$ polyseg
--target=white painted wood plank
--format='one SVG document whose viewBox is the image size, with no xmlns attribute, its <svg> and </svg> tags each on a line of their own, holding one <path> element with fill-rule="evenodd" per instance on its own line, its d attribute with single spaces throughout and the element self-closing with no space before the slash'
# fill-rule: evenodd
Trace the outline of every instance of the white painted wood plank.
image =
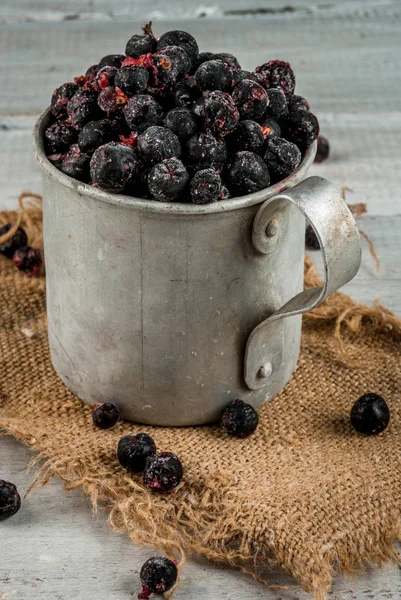
<svg viewBox="0 0 401 600">
<path fill-rule="evenodd" d="M 180 0 L 153 0 L 151 4 L 146 0 L 112 0 L 70 0 L 66 2 L 62 0 L 19 0 L 18 4 L 10 0 L 3 0 L 0 9 L 0 21 L 7 22 L 38 20 L 50 20 L 48 21 L 86 19 L 101 20 L 110 20 L 123 16 L 128 16 L 132 18 L 173 19 L 231 16 L 267 16 L 271 18 L 283 18 L 298 19 L 306 16 L 318 19 L 344 17 L 373 18 L 377 15 L 393 16 L 399 6 L 397 0 L 341 0 L 329 3 L 307 0 L 251 0 L 188 0 L 184 3 Z"/>
<path fill-rule="evenodd" d="M 122 600 L 135 598 L 140 589 L 139 572 L 144 561 L 156 552 L 132 545 L 126 536 L 118 535 L 111 531 L 106 522 L 107 511 L 100 511 L 97 517 L 92 516 L 89 501 L 80 490 L 66 494 L 57 478 L 43 488 L 35 490 L 23 504 L 19 513 L 2 524 L 2 548 L 0 568 L 0 600 L 84 600 Z M 310 600 L 311 596 L 299 590 L 285 591 L 270 590 L 246 576 L 227 567 L 216 566 L 203 560 L 190 560 L 183 571 L 181 584 L 174 596 L 175 600 L 230 600 L 237 598 L 244 600 Z M 400 570 L 386 565 L 382 570 L 372 570 L 355 580 L 337 579 L 330 595 L 331 600 L 395 600 L 401 597 Z M 32 455 L 27 448 L 12 438 L 0 438 L 0 452 L 2 459 L 0 477 L 14 482 L 22 494 L 26 490 L 34 475 L 26 473 L 26 468 Z M 292 585 L 297 583 L 277 571 L 269 571 L 271 584 Z"/>
<path fill-rule="evenodd" d="M 277 22 L 268 18 L 248 19 L 218 19 L 183 21 L 179 25 L 196 36 L 202 50 L 219 51 L 230 51 L 238 56 L 243 66 L 251 69 L 271 58 L 282 58 L 292 63 L 297 76 L 297 91 L 308 98 L 317 114 L 330 116 L 341 113 L 359 117 L 374 112 L 377 120 L 394 113 L 400 114 L 401 78 L 396 75 L 400 68 L 400 19 L 386 19 L 379 16 L 375 19 L 322 20 L 318 25 L 313 19 L 306 19 L 300 23 L 284 19 Z M 0 26 L 0 116 L 39 113 L 47 104 L 54 88 L 80 74 L 106 54 L 123 51 L 127 40 L 139 27 L 138 22 L 124 21 L 99 22 L 29 23 Z M 157 22 L 156 32 L 160 33 L 174 27 L 174 22 Z"/>
</svg>

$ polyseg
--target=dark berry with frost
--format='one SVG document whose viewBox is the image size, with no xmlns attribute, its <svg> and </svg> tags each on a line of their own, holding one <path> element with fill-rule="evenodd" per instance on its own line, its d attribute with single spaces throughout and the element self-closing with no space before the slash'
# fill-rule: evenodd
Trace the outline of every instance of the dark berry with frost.
<svg viewBox="0 0 401 600">
<path fill-rule="evenodd" d="M 27 235 L 22 227 L 18 227 L 18 228 L 12 237 L 7 241 L 0 245 L 0 253 L 8 258 L 12 258 L 16 250 L 23 247 L 27 245 L 28 241 Z M 8 223 L 0 227 L 0 237 L 1 237 L 8 233 L 13 226 L 12 224 Z"/>
<path fill-rule="evenodd" d="M 232 95 L 234 102 L 238 109 L 241 119 L 250 119 L 257 120 L 262 118 L 266 112 L 268 104 L 268 97 L 265 89 L 259 84 L 251 80 L 246 80 L 247 79 L 239 82 L 233 90 Z"/>
<path fill-rule="evenodd" d="M 31 277 L 39 277 L 41 274 L 43 262 L 42 253 L 40 249 L 29 246 L 25 246 L 16 250 L 12 258 L 13 261 L 19 270 L 23 272 L 26 276 Z"/>
<path fill-rule="evenodd" d="M 194 37 L 185 31 L 175 30 L 164 33 L 157 42 L 157 50 L 160 51 L 169 46 L 179 46 L 183 48 L 187 54 L 191 62 L 191 66 L 196 64 L 199 54 L 199 50 L 198 45 Z"/>
<path fill-rule="evenodd" d="M 175 157 L 171 157 L 163 160 L 152 168 L 148 177 L 148 184 L 151 195 L 158 201 L 169 202 L 177 200 L 181 197 L 185 189 L 189 179 L 188 173 L 182 161 Z"/>
<path fill-rule="evenodd" d="M 383 432 L 388 426 L 390 419 L 390 411 L 383 397 L 375 393 L 366 393 L 357 400 L 353 406 L 351 412 L 351 425 L 360 433 L 370 435 L 374 435 Z"/>
<path fill-rule="evenodd" d="M 156 556 L 147 560 L 143 565 L 140 572 L 140 577 L 143 588 L 142 592 L 139 594 L 138 599 L 143 600 L 148 599 L 151 592 L 159 595 L 163 594 L 172 588 L 176 584 L 178 573 L 177 568 L 174 562 L 166 557 L 162 556 Z"/>
<path fill-rule="evenodd" d="M 117 111 L 124 105 L 125 105 L 128 99 L 122 90 L 116 87 L 112 86 L 108 86 L 99 93 L 98 98 L 98 103 L 100 108 L 108 115 Z"/>
<path fill-rule="evenodd" d="M 238 60 L 234 55 L 230 53 L 226 53 L 222 52 L 223 53 L 217 53 L 213 56 L 215 60 L 220 60 L 225 63 L 229 65 L 232 69 L 239 70 L 241 70 L 241 65 L 240 65 Z"/>
<path fill-rule="evenodd" d="M 119 69 L 126 56 L 121 54 L 111 54 L 105 56 L 100 60 L 98 64 L 98 68 L 99 70 L 106 66 L 111 66 L 116 68 Z"/>
<path fill-rule="evenodd" d="M 257 428 L 259 420 L 258 415 L 254 408 L 249 404 L 242 401 L 243 400 L 236 399 L 229 404 L 223 412 L 221 419 L 221 424 L 224 430 L 228 435 L 240 438 L 245 438 L 251 435 Z"/>
<path fill-rule="evenodd" d="M 69 146 L 75 142 L 77 137 L 77 130 L 73 128 L 63 121 L 57 121 L 46 128 L 44 136 L 46 152 L 51 154 L 62 153 L 68 150 Z"/>
<path fill-rule="evenodd" d="M 227 149 L 224 140 L 219 140 L 207 133 L 198 133 L 188 140 L 185 150 L 185 154 L 189 167 L 192 171 L 209 168 L 213 168 L 218 171 L 222 169 L 227 159 Z"/>
<path fill-rule="evenodd" d="M 89 165 L 90 157 L 81 150 L 78 144 L 72 144 L 68 151 L 63 157 L 60 168 L 62 172 L 71 177 L 79 180 L 85 182 L 89 181 Z"/>
<path fill-rule="evenodd" d="M 233 196 L 238 196 L 252 193 L 268 187 L 270 183 L 270 176 L 268 168 L 262 158 L 254 153 L 247 151 L 243 151 L 236 154 L 233 159 L 226 175 L 226 181 L 229 189 Z"/>
<path fill-rule="evenodd" d="M 90 79 L 94 78 L 97 73 L 99 69 L 98 65 L 96 64 L 94 64 L 89 67 L 85 73 L 85 76 L 89 78 Z"/>
<path fill-rule="evenodd" d="M 70 100 L 67 106 L 67 113 L 73 127 L 80 129 L 88 122 L 92 120 L 96 120 L 96 117 L 100 115 L 100 110 L 97 101 L 98 94 L 95 91 L 79 89 Z"/>
<path fill-rule="evenodd" d="M 53 91 L 51 102 L 51 112 L 58 118 L 67 118 L 67 106 L 69 102 L 79 89 L 79 87 L 77 84 L 69 82 L 62 85 Z"/>
<path fill-rule="evenodd" d="M 138 137 L 138 147 L 141 155 L 141 159 L 146 163 L 144 164 L 152 165 L 156 164 L 167 158 L 176 157 L 180 157 L 181 153 L 181 146 L 178 137 L 171 131 L 165 127 L 155 126 L 150 127 Z"/>
<path fill-rule="evenodd" d="M 97 403 L 92 406 L 92 417 L 94 425 L 99 428 L 104 430 L 111 429 L 120 419 L 120 410 L 118 406 L 114 403 L 107 402 L 105 403 Z"/>
<path fill-rule="evenodd" d="M 197 85 L 201 91 L 217 90 L 228 91 L 232 89 L 232 76 L 231 71 L 228 65 L 220 60 L 212 60 L 203 63 L 199 66 L 195 74 L 195 78 Z"/>
<path fill-rule="evenodd" d="M 308 225 L 305 232 L 305 246 L 307 250 L 319 250 L 320 248 L 320 244 L 315 232 L 312 227 L 311 225 Z"/>
<path fill-rule="evenodd" d="M 213 169 L 205 169 L 197 172 L 193 177 L 190 183 L 190 194 L 191 202 L 195 204 L 199 204 L 203 205 L 215 202 L 221 198 L 222 186 L 220 175 Z"/>
<path fill-rule="evenodd" d="M 147 94 L 143 94 L 129 98 L 123 109 L 126 121 L 130 129 L 138 131 L 140 133 L 144 131 L 149 127 L 160 123 L 163 116 L 163 110 L 159 103 L 151 96 Z"/>
<path fill-rule="evenodd" d="M 117 457 L 122 467 L 126 469 L 128 473 L 135 473 L 142 472 L 145 467 L 146 459 L 150 456 L 156 454 L 156 446 L 154 441 L 151 436 L 143 432 L 138 434 L 128 434 L 120 438 L 117 449 Z"/>
<path fill-rule="evenodd" d="M 167 112 L 164 121 L 165 126 L 176 134 L 180 139 L 185 140 L 193 136 L 199 129 L 198 120 L 188 108 L 176 108 Z"/>
<path fill-rule="evenodd" d="M 204 111 L 204 107 L 205 99 L 207 99 L 203 96 L 199 98 L 198 98 L 191 104 L 190 109 L 193 114 L 198 117 L 204 117 L 205 112 Z"/>
<path fill-rule="evenodd" d="M 325 136 L 319 135 L 317 139 L 317 149 L 315 158 L 313 162 L 320 163 L 324 161 L 329 157 L 330 149 L 329 141 L 328 140 Z"/>
<path fill-rule="evenodd" d="M 197 68 L 202 64 L 204 63 L 215 59 L 215 54 L 211 52 L 201 52 L 198 57 L 196 68 Z"/>
<path fill-rule="evenodd" d="M 294 94 L 288 98 L 288 108 L 290 112 L 298 110 L 305 110 L 309 111 L 310 109 L 310 105 L 308 101 L 304 98 L 302 96 L 296 95 Z"/>
<path fill-rule="evenodd" d="M 130 184 L 135 177 L 138 171 L 138 158 L 136 152 L 127 145 L 115 142 L 111 142 L 99 147 L 94 153 L 90 161 L 90 173 L 93 184 L 103 190 L 114 193 L 121 193 Z"/>
<path fill-rule="evenodd" d="M 269 137 L 266 141 L 264 148 L 264 159 L 268 167 L 270 173 L 275 181 L 278 181 L 290 175 L 297 169 L 301 162 L 302 155 L 298 147 L 293 143 L 283 138 L 277 137 Z"/>
<path fill-rule="evenodd" d="M 5 520 L 15 515 L 19 510 L 21 506 L 21 500 L 20 495 L 16 487 L 13 483 L 6 481 L 0 479 L 0 522 Z"/>
<path fill-rule="evenodd" d="M 265 139 L 261 126 L 253 120 L 244 120 L 239 122 L 235 129 L 226 139 L 227 147 L 231 155 L 241 151 L 250 151 L 260 155 Z"/>
<path fill-rule="evenodd" d="M 118 70 L 113 83 L 129 97 L 142 93 L 146 89 L 149 79 L 149 74 L 147 69 L 142 66 L 133 67 L 129 66 L 125 66 Z"/>
<path fill-rule="evenodd" d="M 118 71 L 117 67 L 107 66 L 98 71 L 94 78 L 95 83 L 95 87 L 99 90 L 103 90 L 109 86 L 114 86 L 115 77 Z"/>
<path fill-rule="evenodd" d="M 270 118 L 267 118 L 261 121 L 261 127 L 265 140 L 271 137 L 276 137 L 281 135 L 281 129 L 279 125 L 274 119 Z"/>
<path fill-rule="evenodd" d="M 82 152 L 88 155 L 92 155 L 95 150 L 100 146 L 112 141 L 114 134 L 114 130 L 112 122 L 109 120 L 106 119 L 98 121 L 92 121 L 86 124 L 80 132 L 78 138 L 78 144 Z"/>
<path fill-rule="evenodd" d="M 181 462 L 177 456 L 170 452 L 161 452 L 147 458 L 144 473 L 144 484 L 153 491 L 162 492 L 167 492 L 172 490 L 178 486 L 182 479 L 183 475 L 183 470 Z"/>
<path fill-rule="evenodd" d="M 234 130 L 240 118 L 238 110 L 231 96 L 225 92 L 219 91 L 212 91 L 206 98 L 204 103 L 205 125 L 206 131 L 218 138 L 224 137 Z"/>
<path fill-rule="evenodd" d="M 319 135 L 319 122 L 315 115 L 305 110 L 297 110 L 289 113 L 288 117 L 284 120 L 282 120 L 282 130 L 286 138 L 292 141 L 302 150 L 306 150 Z"/>
<path fill-rule="evenodd" d="M 272 118 L 277 121 L 288 114 L 288 107 L 287 100 L 286 96 L 284 92 L 281 88 L 271 88 L 266 90 L 268 98 L 268 105 L 266 111 L 266 116 Z"/>
<path fill-rule="evenodd" d="M 157 43 L 155 38 L 149 35 L 134 34 L 128 41 L 126 47 L 125 51 L 126 55 L 136 59 L 145 54 L 151 53 L 153 54 L 156 50 Z"/>
<path fill-rule="evenodd" d="M 295 85 L 295 76 L 290 64 L 290 63 L 280 60 L 275 59 L 257 67 L 254 72 L 258 80 L 264 88 L 282 88 L 287 97 L 294 93 Z"/>
<path fill-rule="evenodd" d="M 191 67 L 191 62 L 186 52 L 183 47 L 177 46 L 165 46 L 162 51 L 157 52 L 155 56 L 161 55 L 167 57 L 172 62 L 174 69 L 174 77 L 176 81 L 182 78 L 187 75 Z"/>
</svg>

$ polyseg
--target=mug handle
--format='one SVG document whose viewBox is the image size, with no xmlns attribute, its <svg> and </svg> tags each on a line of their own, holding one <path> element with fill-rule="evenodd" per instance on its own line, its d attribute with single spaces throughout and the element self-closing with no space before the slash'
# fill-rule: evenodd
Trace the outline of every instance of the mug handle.
<svg viewBox="0 0 401 600">
<path fill-rule="evenodd" d="M 361 247 L 359 234 L 353 216 L 336 188 L 328 181 L 320 177 L 309 177 L 293 188 L 267 200 L 262 204 L 254 220 L 252 235 L 252 240 L 255 247 L 261 254 L 268 254 L 274 251 L 280 236 L 279 207 L 285 202 L 292 202 L 309 221 L 319 241 L 322 252 L 325 276 L 323 285 L 305 290 L 293 297 L 261 323 L 252 331 L 247 341 L 245 353 L 245 381 L 248 387 L 253 390 L 260 389 L 269 384 L 276 368 L 280 367 L 282 360 L 282 327 L 277 327 L 277 320 L 311 311 L 323 302 L 326 298 L 353 278 L 358 271 L 361 260 Z"/>
</svg>

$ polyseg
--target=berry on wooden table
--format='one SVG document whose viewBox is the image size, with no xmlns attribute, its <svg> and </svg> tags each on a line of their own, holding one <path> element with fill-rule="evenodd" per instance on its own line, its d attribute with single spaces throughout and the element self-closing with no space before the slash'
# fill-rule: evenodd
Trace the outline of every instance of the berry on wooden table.
<svg viewBox="0 0 401 600">
<path fill-rule="evenodd" d="M 239 399 L 235 399 L 223 411 L 221 419 L 221 424 L 224 430 L 228 435 L 240 438 L 245 438 L 251 435 L 257 428 L 259 420 L 258 415 L 254 408 L 249 404 Z"/>
<path fill-rule="evenodd" d="M 177 456 L 170 452 L 162 452 L 148 457 L 146 461 L 144 473 L 144 484 L 153 491 L 158 492 L 167 492 L 171 491 L 178 486 L 182 479 L 183 474 L 183 470 L 181 462 Z"/>
<path fill-rule="evenodd" d="M 27 246 L 28 240 L 27 234 L 22 227 L 18 227 L 18 228 L 12 237 L 7 241 L 0 245 L 0 253 L 8 258 L 12 258 L 16 250 L 25 246 Z M 1 237 L 8 233 L 14 225 L 8 223 L 0 227 L 0 237 Z"/>
<path fill-rule="evenodd" d="M 21 504 L 21 499 L 16 486 L 12 483 L 4 480 L 0 480 L 0 522 L 5 520 L 15 515 L 19 511 Z"/>
<path fill-rule="evenodd" d="M 149 434 L 142 432 L 137 434 L 128 434 L 120 438 L 117 449 L 117 457 L 122 467 L 126 469 L 128 473 L 136 473 L 141 472 L 145 469 L 146 459 L 150 456 L 156 454 L 156 446 L 154 441 Z"/>
<path fill-rule="evenodd" d="M 112 428 L 120 419 L 120 410 L 118 406 L 114 403 L 107 402 L 105 403 L 97 403 L 92 406 L 92 417 L 94 425 L 99 428 L 104 430 Z"/>
<path fill-rule="evenodd" d="M 355 430 L 362 434 L 374 435 L 383 432 L 388 426 L 390 419 L 390 411 L 384 399 L 379 395 L 375 393 L 366 393 L 359 398 L 352 407 L 351 414 L 351 423 Z"/>
<path fill-rule="evenodd" d="M 138 600 L 147 600 L 151 593 L 159 594 L 163 594 L 171 589 L 176 584 L 178 573 L 177 568 L 174 562 L 166 557 L 162 556 L 157 556 L 149 559 L 143 564 L 140 573 L 140 577 L 143 588 L 142 592 L 138 596 Z"/>
<path fill-rule="evenodd" d="M 323 135 L 319 135 L 317 139 L 317 149 L 315 158 L 313 162 L 320 163 L 324 161 L 329 157 L 330 151 L 330 147 L 328 139 L 324 136 Z"/>
</svg>

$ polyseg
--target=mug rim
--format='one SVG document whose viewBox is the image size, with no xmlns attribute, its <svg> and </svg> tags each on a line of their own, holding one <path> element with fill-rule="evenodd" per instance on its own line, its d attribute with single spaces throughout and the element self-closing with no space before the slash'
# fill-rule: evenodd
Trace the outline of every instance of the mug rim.
<svg viewBox="0 0 401 600">
<path fill-rule="evenodd" d="M 202 215 L 228 212 L 259 204 L 270 198 L 291 188 L 303 180 L 315 157 L 317 145 L 316 139 L 307 150 L 298 168 L 288 177 L 271 186 L 247 195 L 203 205 L 198 205 L 190 203 L 168 202 L 163 202 L 135 197 L 121 194 L 113 194 L 79 181 L 59 171 L 48 159 L 45 153 L 43 141 L 44 137 L 44 130 L 48 123 L 50 116 L 50 106 L 44 110 L 36 122 L 33 131 L 33 144 L 36 157 L 45 173 L 65 187 L 74 191 L 81 196 L 88 196 L 99 201 L 127 208 L 131 208 L 145 212 L 174 214 L 179 215 Z"/>
</svg>

